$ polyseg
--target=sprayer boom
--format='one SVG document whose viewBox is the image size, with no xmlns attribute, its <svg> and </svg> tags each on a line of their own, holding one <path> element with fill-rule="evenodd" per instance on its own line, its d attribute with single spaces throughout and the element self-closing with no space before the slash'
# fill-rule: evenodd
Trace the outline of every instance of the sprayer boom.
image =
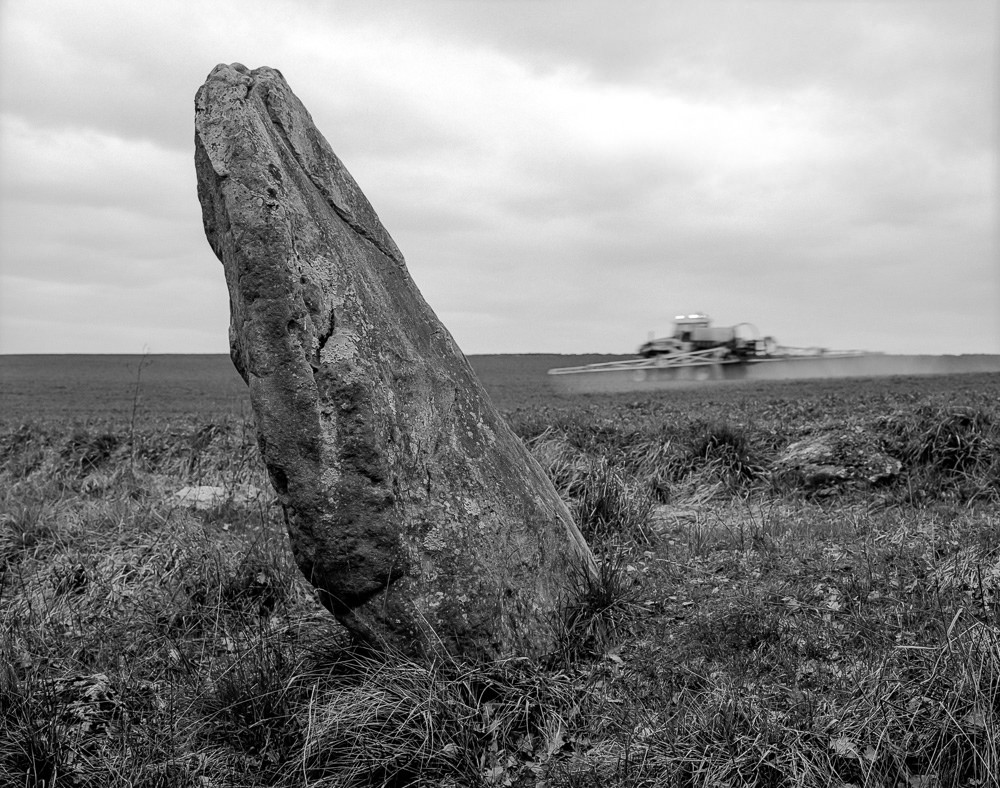
<svg viewBox="0 0 1000 788">
<path fill-rule="evenodd" d="M 878 374 L 879 362 L 884 356 L 859 350 L 831 350 L 815 347 L 791 347 L 779 345 L 773 337 L 761 337 L 755 326 L 747 323 L 723 327 L 712 326 L 708 314 L 697 313 L 676 316 L 674 334 L 649 340 L 637 350 L 640 358 L 549 370 L 550 381 L 557 388 L 567 391 L 628 391 L 713 381 L 828 377 L 854 374 L 863 375 Z"/>
</svg>

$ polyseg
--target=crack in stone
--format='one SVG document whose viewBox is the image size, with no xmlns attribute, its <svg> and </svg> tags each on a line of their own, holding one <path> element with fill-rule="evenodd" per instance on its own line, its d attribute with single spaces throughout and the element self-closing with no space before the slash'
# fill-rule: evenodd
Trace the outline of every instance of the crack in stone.
<svg viewBox="0 0 1000 788">
<path fill-rule="evenodd" d="M 321 365 L 321 355 L 325 346 L 335 331 L 336 325 L 336 311 L 331 307 L 328 326 L 326 330 L 317 336 L 318 346 L 315 355 L 315 368 L 318 369 Z"/>
<path fill-rule="evenodd" d="M 385 247 L 362 225 L 356 221 L 350 213 L 336 204 L 332 197 L 322 185 L 315 182 L 310 173 L 310 179 L 323 196 L 330 207 L 354 232 L 374 246 L 384 255 L 398 264 L 403 262 L 395 253 Z"/>
</svg>

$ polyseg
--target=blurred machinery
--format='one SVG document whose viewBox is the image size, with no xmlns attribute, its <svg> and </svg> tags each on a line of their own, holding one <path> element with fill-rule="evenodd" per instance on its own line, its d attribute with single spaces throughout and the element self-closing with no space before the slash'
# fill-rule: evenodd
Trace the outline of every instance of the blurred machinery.
<svg viewBox="0 0 1000 788">
<path fill-rule="evenodd" d="M 881 355 L 858 350 L 829 350 L 824 348 L 781 346 L 772 336 L 761 337 L 755 326 L 747 322 L 731 326 L 713 326 L 708 314 L 694 313 L 675 317 L 673 335 L 648 340 L 637 350 L 639 358 L 549 370 L 550 381 L 558 389 L 569 391 L 627 391 L 689 383 L 727 380 L 808 378 L 876 374 L 877 362 L 858 363 L 866 359 L 879 359 Z M 854 361 L 846 365 L 833 362 Z"/>
</svg>

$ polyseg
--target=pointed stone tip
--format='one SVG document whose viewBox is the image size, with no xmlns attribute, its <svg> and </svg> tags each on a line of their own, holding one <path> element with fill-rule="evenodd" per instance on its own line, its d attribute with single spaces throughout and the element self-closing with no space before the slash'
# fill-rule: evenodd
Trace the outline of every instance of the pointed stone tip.
<svg viewBox="0 0 1000 788">
<path fill-rule="evenodd" d="M 235 62 L 231 64 L 221 63 L 217 64 L 208 75 L 206 82 L 217 81 L 236 83 L 250 84 L 260 80 L 269 81 L 277 79 L 284 82 L 284 78 L 280 70 L 267 66 L 262 66 L 252 70 L 241 63 Z"/>
<path fill-rule="evenodd" d="M 243 84 L 250 85 L 253 81 L 253 77 L 250 71 L 246 67 L 239 63 L 230 64 L 220 63 L 214 67 L 208 75 L 205 82 L 206 86 L 212 83 L 237 84 Z"/>
</svg>

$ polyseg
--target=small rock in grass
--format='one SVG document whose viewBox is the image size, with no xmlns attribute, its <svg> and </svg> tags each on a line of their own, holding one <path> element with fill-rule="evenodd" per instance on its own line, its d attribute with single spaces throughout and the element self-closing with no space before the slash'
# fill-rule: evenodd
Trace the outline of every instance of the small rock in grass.
<svg viewBox="0 0 1000 788">
<path fill-rule="evenodd" d="M 187 486 L 176 492 L 173 497 L 176 502 L 198 511 L 206 511 L 230 503 L 240 506 L 246 506 L 261 500 L 266 496 L 263 491 L 251 485 L 242 485 L 232 488 L 219 486 L 201 485 L 199 486 Z"/>
<path fill-rule="evenodd" d="M 874 484 L 888 481 L 898 475 L 902 466 L 901 461 L 884 453 L 871 438 L 859 431 L 837 431 L 815 435 L 788 445 L 774 465 L 775 478 L 798 479 L 800 484 L 808 489 L 828 488 L 840 485 L 863 483 Z"/>
</svg>

